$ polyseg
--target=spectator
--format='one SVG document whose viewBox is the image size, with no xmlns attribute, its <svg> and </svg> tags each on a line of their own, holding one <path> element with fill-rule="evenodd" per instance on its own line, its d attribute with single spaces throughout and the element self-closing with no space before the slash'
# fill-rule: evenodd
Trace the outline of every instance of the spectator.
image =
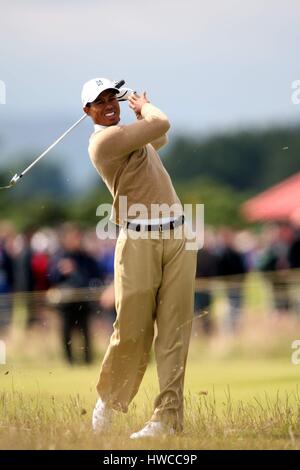
<svg viewBox="0 0 300 470">
<path fill-rule="evenodd" d="M 298 228 L 295 234 L 295 236 L 288 250 L 288 258 L 289 266 L 291 269 L 295 269 L 300 268 L 300 228 Z"/>
<path fill-rule="evenodd" d="M 266 249 L 262 254 L 259 264 L 259 269 L 267 274 L 272 286 L 275 298 L 275 308 L 279 314 L 284 314 L 290 309 L 289 286 L 289 278 L 286 272 L 290 266 L 291 259 L 289 259 L 290 247 L 294 238 L 294 230 L 287 224 L 282 224 L 278 225 L 272 225 L 265 228 L 265 235 L 267 243 Z"/>
<path fill-rule="evenodd" d="M 239 325 L 241 313 L 242 301 L 242 289 L 241 284 L 243 281 L 246 270 L 245 262 L 241 253 L 237 251 L 234 245 L 234 239 L 233 232 L 228 228 L 224 228 L 220 230 L 220 241 L 217 266 L 218 276 L 231 276 L 231 279 L 227 280 L 228 284 L 226 287 L 229 307 L 228 314 L 226 317 L 226 329 L 231 332 L 235 332 Z"/>
<path fill-rule="evenodd" d="M 291 274 L 292 279 L 294 285 L 298 287 L 293 291 L 293 307 L 298 316 L 300 315 L 300 303 L 299 288 L 299 284 L 300 252 L 300 228 L 299 223 L 300 223 L 299 219 L 296 221 L 294 221 L 295 225 L 295 235 L 293 240 L 289 248 L 288 254 L 288 258 L 290 269 L 294 270 Z"/>
<path fill-rule="evenodd" d="M 204 247 L 197 252 L 197 258 L 196 279 L 206 279 L 217 276 L 217 257 L 214 251 L 215 247 L 214 235 L 211 230 L 206 230 L 205 233 Z M 204 333 L 208 335 L 212 334 L 214 329 L 211 310 L 212 298 L 212 292 L 211 287 L 207 286 L 206 288 L 197 289 L 195 293 L 195 313 L 199 315 L 204 315 L 201 319 L 201 324 L 202 324 Z"/>
<path fill-rule="evenodd" d="M 13 290 L 14 281 L 13 272 L 13 260 L 5 246 L 5 236 L 1 229 L 0 236 L 0 333 L 6 333 L 9 326 L 11 322 L 12 316 L 12 298 L 11 294 Z"/>
<path fill-rule="evenodd" d="M 81 294 L 85 298 L 76 299 L 76 293 L 73 289 L 87 288 L 98 283 L 99 277 L 102 282 L 103 278 L 97 266 L 96 261 L 83 250 L 82 243 L 82 233 L 79 227 L 71 224 L 66 224 L 62 227 L 61 234 L 61 240 L 62 248 L 53 258 L 49 272 L 49 277 L 52 285 L 62 288 L 71 288 L 73 294 L 70 299 L 60 304 L 59 308 L 62 318 L 63 325 L 62 332 L 63 345 L 66 359 L 72 364 L 74 360 L 72 349 L 72 335 L 74 330 L 78 328 L 84 340 L 84 359 L 86 363 L 90 363 L 92 359 L 89 326 L 89 322 L 92 306 L 87 294 Z"/>
<path fill-rule="evenodd" d="M 36 229 L 37 228 L 32 226 L 26 229 L 23 234 L 18 234 L 15 240 L 15 257 L 14 261 L 15 283 L 16 291 L 21 294 L 22 304 L 24 305 L 26 312 L 26 327 L 29 328 L 39 323 L 39 319 L 33 294 L 34 290 L 34 276 L 32 266 L 32 258 L 33 254 L 31 244 L 31 239 Z"/>
<path fill-rule="evenodd" d="M 108 238 L 106 239 L 99 239 L 94 231 L 85 233 L 85 247 L 87 251 L 96 261 L 103 278 L 105 287 L 101 293 L 99 300 L 101 316 L 99 319 L 100 320 L 101 330 L 106 331 L 106 336 L 110 336 L 116 316 L 114 290 L 114 262 L 115 244 L 116 240 Z"/>
</svg>

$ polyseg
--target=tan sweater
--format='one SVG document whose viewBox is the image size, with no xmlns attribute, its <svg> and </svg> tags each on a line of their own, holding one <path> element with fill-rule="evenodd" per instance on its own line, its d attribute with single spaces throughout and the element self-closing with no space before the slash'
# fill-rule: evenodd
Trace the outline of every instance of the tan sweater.
<svg viewBox="0 0 300 470">
<path fill-rule="evenodd" d="M 92 162 L 113 196 L 113 210 L 111 220 L 118 224 L 122 224 L 125 220 L 177 216 L 183 213 L 183 209 L 173 186 L 169 175 L 165 169 L 156 151 L 167 142 L 166 133 L 169 129 L 170 125 L 166 115 L 150 103 L 143 105 L 141 112 L 143 118 L 129 125 L 121 125 L 111 126 L 99 132 L 93 133 L 90 139 L 89 154 Z M 171 214 L 167 207 L 161 208 L 158 213 L 151 211 L 151 204 L 166 204 L 173 207 Z M 122 208 L 120 202 L 120 196 L 127 196 L 127 211 Z M 132 204 L 143 204 L 147 209 L 147 213 L 135 209 Z"/>
</svg>

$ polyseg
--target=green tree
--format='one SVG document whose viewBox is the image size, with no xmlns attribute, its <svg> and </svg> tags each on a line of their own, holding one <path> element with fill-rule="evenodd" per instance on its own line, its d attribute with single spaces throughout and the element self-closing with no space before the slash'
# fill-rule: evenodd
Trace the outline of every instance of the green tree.
<svg viewBox="0 0 300 470">
<path fill-rule="evenodd" d="M 300 127 L 285 128 L 281 127 L 262 130 L 240 131 L 215 135 L 202 139 L 196 137 L 188 138 L 184 136 L 177 137 L 169 148 L 164 161 L 167 169 L 173 178 L 183 180 L 197 176 L 209 177 L 239 190 L 254 190 L 259 191 L 270 186 L 300 170 Z"/>
</svg>

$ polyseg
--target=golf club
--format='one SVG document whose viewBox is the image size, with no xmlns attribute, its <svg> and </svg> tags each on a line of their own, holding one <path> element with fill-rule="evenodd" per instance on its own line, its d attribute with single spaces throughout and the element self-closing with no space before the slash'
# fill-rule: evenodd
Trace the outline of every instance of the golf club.
<svg viewBox="0 0 300 470">
<path fill-rule="evenodd" d="M 18 174 L 17 173 L 13 176 L 8 185 L 0 187 L 0 189 L 8 189 L 14 186 L 33 166 L 47 154 L 60 142 L 76 127 L 88 116 L 85 114 L 77 121 L 66 131 L 52 144 L 40 155 L 25 169 L 22 173 Z M 125 89 L 123 93 L 118 100 L 120 101 L 124 101 L 128 98 L 126 97 L 133 91 L 129 89 Z M 124 79 L 116 82 L 115 87 L 120 89 L 125 83 Z"/>
</svg>

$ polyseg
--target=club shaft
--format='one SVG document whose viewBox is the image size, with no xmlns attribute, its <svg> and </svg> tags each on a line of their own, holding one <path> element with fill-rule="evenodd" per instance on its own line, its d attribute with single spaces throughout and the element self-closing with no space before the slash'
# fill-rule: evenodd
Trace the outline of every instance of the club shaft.
<svg viewBox="0 0 300 470">
<path fill-rule="evenodd" d="M 87 117 L 86 113 L 68 129 L 52 144 L 40 155 L 20 174 L 20 178 L 24 175 L 40 160 L 51 150 L 69 134 L 75 127 L 79 125 L 79 123 Z"/>
<path fill-rule="evenodd" d="M 23 171 L 20 175 L 16 174 L 9 186 L 2 188 L 3 189 L 10 187 L 14 184 L 22 177 L 39 161 L 46 155 L 60 142 L 77 126 L 87 117 L 87 114 L 85 114 L 68 129 L 52 144 L 40 155 L 24 170 Z M 120 88 L 125 84 L 125 80 L 121 80 L 116 83 L 116 88 Z"/>
</svg>

